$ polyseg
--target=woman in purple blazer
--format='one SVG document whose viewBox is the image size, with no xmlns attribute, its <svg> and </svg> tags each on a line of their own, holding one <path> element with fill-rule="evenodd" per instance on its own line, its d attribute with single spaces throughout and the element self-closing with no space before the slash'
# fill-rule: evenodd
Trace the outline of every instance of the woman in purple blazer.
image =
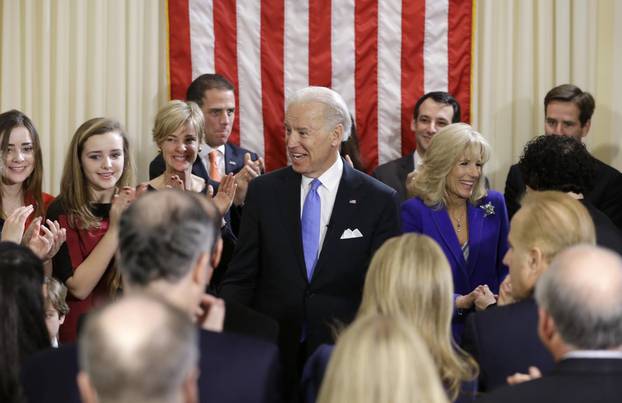
<svg viewBox="0 0 622 403">
<path fill-rule="evenodd" d="M 490 146 L 484 137 L 467 124 L 457 123 L 445 127 L 434 136 L 421 164 L 413 174 L 408 183 L 408 190 L 413 197 L 402 204 L 401 211 L 403 231 L 427 234 L 439 244 L 446 256 L 452 269 L 455 293 L 454 297 L 455 311 L 452 327 L 455 340 L 459 343 L 464 324 L 465 313 L 475 308 L 482 309 L 495 302 L 493 294 L 498 293 L 500 283 L 507 274 L 507 268 L 502 262 L 507 249 L 507 238 L 509 227 L 504 197 L 496 191 L 485 189 L 485 180 L 482 170 L 491 153 Z"/>
</svg>

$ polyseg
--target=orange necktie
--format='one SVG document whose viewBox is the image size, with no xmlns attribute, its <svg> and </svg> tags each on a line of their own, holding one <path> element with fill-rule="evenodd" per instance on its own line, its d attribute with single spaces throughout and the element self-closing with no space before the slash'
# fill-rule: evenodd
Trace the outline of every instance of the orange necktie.
<svg viewBox="0 0 622 403">
<path fill-rule="evenodd" d="M 220 182 L 221 178 L 220 173 L 218 167 L 217 159 L 218 157 L 217 155 L 218 151 L 214 150 L 213 150 L 209 152 L 209 163 L 210 161 L 209 174 L 210 178 L 215 181 Z"/>
</svg>

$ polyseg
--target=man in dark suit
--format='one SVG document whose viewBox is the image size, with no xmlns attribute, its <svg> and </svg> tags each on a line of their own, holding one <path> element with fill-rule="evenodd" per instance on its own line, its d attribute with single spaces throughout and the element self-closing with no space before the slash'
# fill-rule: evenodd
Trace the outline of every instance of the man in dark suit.
<svg viewBox="0 0 622 403">
<path fill-rule="evenodd" d="M 519 384 L 501 388 L 482 398 L 481 402 L 581 403 L 586 402 L 620 402 L 620 386 L 622 382 L 622 277 L 622 261 L 620 256 L 608 250 L 593 246 L 579 245 L 561 252 L 553 261 L 550 267 L 540 278 L 537 284 L 535 294 L 539 309 L 538 333 L 542 342 L 555 358 L 556 366 L 551 372 L 540 377 L 536 368 L 531 369 L 531 375 L 522 375 L 522 380 L 533 379 Z"/>
<path fill-rule="evenodd" d="M 339 94 L 325 87 L 308 87 L 295 93 L 288 103 L 285 118 L 287 152 L 292 165 L 253 180 L 249 186 L 238 244 L 221 289 L 221 297 L 242 302 L 276 319 L 280 327 L 280 345 L 289 387 L 297 382 L 297 372 L 305 359 L 318 345 L 332 341 L 331 326 L 351 321 L 360 303 L 364 279 L 371 256 L 386 239 L 399 233 L 399 219 L 395 191 L 378 181 L 354 169 L 339 157 L 339 145 L 349 135 L 351 122 L 347 107 Z"/>
<path fill-rule="evenodd" d="M 509 268 L 509 276 L 504 282 L 510 281 L 512 302 L 506 300 L 507 295 L 500 291 L 499 304 L 513 303 L 492 308 L 470 315 L 467 320 L 461 346 L 473 356 L 480 366 L 479 390 L 483 392 L 490 391 L 506 384 L 506 378 L 516 372 L 526 372 L 529 366 L 537 366 L 543 371 L 547 371 L 553 367 L 552 357 L 539 340 L 537 334 L 537 307 L 533 297 L 533 290 L 538 279 L 547 269 L 554 256 L 565 248 L 580 243 L 595 244 L 594 228 L 589 215 L 579 202 L 564 194 L 555 192 L 531 192 L 525 199 L 523 206 L 512 219 L 508 238 L 510 247 L 503 261 Z"/>
<path fill-rule="evenodd" d="M 117 263 L 121 269 L 124 281 L 124 291 L 128 294 L 146 291 L 162 298 L 185 312 L 201 328 L 200 335 L 199 387 L 201 402 L 265 402 L 280 401 L 281 378 L 277 347 L 273 344 L 236 334 L 221 332 L 226 309 L 224 302 L 203 292 L 219 259 L 222 246 L 219 234 L 220 218 L 214 206 L 200 196 L 189 192 L 163 190 L 142 195 L 124 212 L 120 221 Z M 75 373 L 55 371 L 42 372 L 58 362 L 65 362 L 58 368 L 75 369 L 76 353 L 74 349 L 65 349 L 35 358 L 25 365 L 23 383 L 29 402 L 50 401 L 58 396 L 66 397 L 57 401 L 70 401 L 70 397 L 75 396 Z"/>
<path fill-rule="evenodd" d="M 205 144 L 200 145 L 199 155 L 193 164 L 192 173 L 205 179 L 210 184 L 218 183 L 223 176 L 230 173 L 235 175 L 238 186 L 236 193 L 235 205 L 243 204 L 249 181 L 260 174 L 264 169 L 263 159 L 258 157 L 255 153 L 228 142 L 235 117 L 235 97 L 233 85 L 225 78 L 218 74 L 203 74 L 195 79 L 188 88 L 186 96 L 187 100 L 197 103 L 203 112 L 205 120 Z M 165 167 L 162 155 L 158 154 L 151 162 L 149 168 L 149 176 L 151 180 L 164 172 Z"/>
<path fill-rule="evenodd" d="M 622 255 L 622 233 L 608 217 L 584 197 L 591 187 L 594 180 L 594 174 L 596 166 L 595 160 L 589 153 L 582 142 L 570 136 L 540 136 L 533 139 L 526 145 L 518 165 L 526 186 L 530 189 L 538 191 L 554 190 L 564 192 L 578 199 L 586 208 L 592 217 L 596 231 L 596 243 L 601 246 L 606 247 Z"/>
<path fill-rule="evenodd" d="M 80 372 L 77 380 L 83 403 L 145 401 L 174 401 L 186 403 L 198 403 L 197 382 L 199 353 L 196 328 L 184 312 L 152 296 L 136 294 L 119 300 L 90 315 L 80 338 Z"/>
<path fill-rule="evenodd" d="M 446 92 L 437 91 L 425 94 L 416 102 L 410 129 L 415 133 L 416 149 L 413 153 L 391 161 L 377 167 L 372 174 L 377 179 L 395 189 L 401 202 L 407 200 L 406 178 L 408 174 L 412 172 L 421 161 L 434 135 L 442 128 L 452 123 L 460 122 L 460 105 L 454 97 Z"/>
<path fill-rule="evenodd" d="M 590 94 L 571 84 L 564 84 L 551 89 L 544 98 L 545 120 L 545 134 L 550 134 L 571 136 L 581 141 L 588 134 L 591 124 L 591 119 L 595 106 L 594 98 Z M 622 173 L 594 157 L 596 169 L 592 188 L 585 195 L 586 199 L 609 217 L 619 229 L 622 229 L 622 202 Z M 525 184 L 517 164 L 510 168 L 506 181 L 504 192 L 509 215 L 511 218 L 520 206 L 520 200 L 525 190 Z"/>
</svg>

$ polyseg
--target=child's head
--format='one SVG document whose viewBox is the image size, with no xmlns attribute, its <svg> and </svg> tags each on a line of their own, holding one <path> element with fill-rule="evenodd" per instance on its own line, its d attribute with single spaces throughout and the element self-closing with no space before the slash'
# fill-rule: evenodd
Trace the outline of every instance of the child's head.
<svg viewBox="0 0 622 403">
<path fill-rule="evenodd" d="M 64 285 L 54 278 L 50 277 L 45 277 L 45 283 L 47 291 L 45 301 L 45 321 L 51 338 L 56 338 L 58 335 L 60 325 L 64 322 L 65 317 L 69 311 L 69 308 L 66 302 L 67 289 Z"/>
</svg>

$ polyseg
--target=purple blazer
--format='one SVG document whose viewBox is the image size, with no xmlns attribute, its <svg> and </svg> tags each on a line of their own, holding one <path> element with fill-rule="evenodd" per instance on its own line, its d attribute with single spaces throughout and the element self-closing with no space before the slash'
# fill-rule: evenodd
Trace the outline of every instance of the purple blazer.
<svg viewBox="0 0 622 403">
<path fill-rule="evenodd" d="M 487 284 L 493 293 L 498 293 L 500 283 L 507 274 L 507 268 L 502 262 L 508 247 L 507 239 L 509 228 L 507 212 L 503 196 L 498 192 L 489 189 L 487 196 L 483 198 L 475 205 L 468 203 L 467 208 L 469 239 L 469 259 L 465 261 L 458 240 L 447 211 L 444 207 L 438 209 L 430 208 L 419 198 L 411 198 L 401 205 L 402 232 L 415 232 L 427 235 L 434 239 L 443 250 L 451 266 L 454 283 L 454 293 L 462 295 L 466 295 L 479 285 Z M 454 315 L 454 335 L 459 343 L 464 323 L 464 315 Z M 485 210 L 484 206 L 492 206 L 493 210 L 489 207 Z"/>
</svg>

